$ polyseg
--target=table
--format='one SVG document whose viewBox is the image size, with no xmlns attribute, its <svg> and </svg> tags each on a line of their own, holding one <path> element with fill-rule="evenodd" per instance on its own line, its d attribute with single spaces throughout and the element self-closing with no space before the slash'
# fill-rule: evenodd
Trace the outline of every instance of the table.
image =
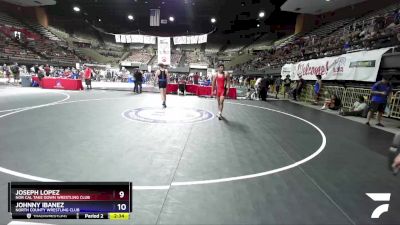
<svg viewBox="0 0 400 225">
<path fill-rule="evenodd" d="M 211 96 L 211 92 L 212 90 L 211 86 L 198 86 L 197 89 L 196 95 L 199 96 Z"/>
<path fill-rule="evenodd" d="M 168 83 L 167 85 L 167 89 L 166 92 L 169 93 L 177 93 L 178 91 L 178 84 L 173 83 L 171 84 Z"/>
<path fill-rule="evenodd" d="M 41 87 L 45 89 L 54 89 L 73 90 L 83 90 L 82 80 L 80 79 L 75 79 L 59 78 L 44 77 L 41 81 Z"/>
<path fill-rule="evenodd" d="M 186 92 L 196 94 L 197 92 L 198 87 L 199 85 L 190 84 L 186 84 Z"/>
<path fill-rule="evenodd" d="M 35 76 L 32 76 L 32 83 L 35 82 L 39 84 L 40 87 L 41 82 L 39 81 L 39 77 Z"/>
</svg>

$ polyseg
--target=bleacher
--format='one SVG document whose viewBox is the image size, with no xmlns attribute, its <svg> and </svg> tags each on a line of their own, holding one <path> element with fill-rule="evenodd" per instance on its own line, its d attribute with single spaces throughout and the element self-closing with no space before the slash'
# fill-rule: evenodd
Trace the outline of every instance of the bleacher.
<svg viewBox="0 0 400 225">
<path fill-rule="evenodd" d="M 205 50 L 205 54 L 210 55 L 214 55 L 218 53 L 219 51 L 221 46 L 216 44 L 208 43 L 207 44 Z"/>
<path fill-rule="evenodd" d="M 242 71 L 251 70 L 257 70 L 262 71 L 269 68 L 279 67 L 286 63 L 293 63 L 306 60 L 343 54 L 349 51 L 365 50 L 391 46 L 391 43 L 396 43 L 396 36 L 400 31 L 400 25 L 393 25 L 389 30 L 388 25 L 393 22 L 393 11 L 400 8 L 400 4 L 395 4 L 380 10 L 365 15 L 355 20 L 351 18 L 344 19 L 324 25 L 308 33 L 292 35 L 274 43 L 271 49 L 259 52 L 256 58 L 243 64 L 241 69 Z M 344 34 L 343 32 L 349 24 L 352 29 L 348 34 Z M 346 43 L 349 47 L 344 47 Z"/>
<path fill-rule="evenodd" d="M 8 45 L 4 48 L 3 55 L 8 56 L 13 56 L 14 58 L 27 59 L 45 59 L 53 61 L 70 63 L 79 62 L 79 57 L 75 55 L 71 49 L 68 49 L 66 43 L 49 39 L 51 35 L 47 36 L 42 36 L 41 34 L 34 32 L 31 28 L 20 21 L 10 16 L 3 12 L 0 12 L 0 31 L 7 41 Z M 14 32 L 20 32 L 22 37 L 17 40 L 16 41 Z"/>
<path fill-rule="evenodd" d="M 344 19 L 338 20 L 324 25 L 306 34 L 305 36 L 315 36 L 324 37 L 331 34 L 341 28 L 347 25 L 353 21 L 354 21 L 354 18 L 346 18 Z"/>
<path fill-rule="evenodd" d="M 25 23 L 30 26 L 33 30 L 40 34 L 44 37 L 48 39 L 53 41 L 57 41 L 61 42 L 62 40 L 55 35 L 50 31 L 43 26 L 37 23 L 30 21 L 26 20 Z"/>
<path fill-rule="evenodd" d="M 229 47 L 224 50 L 224 52 L 230 54 L 234 53 L 238 53 L 243 47 L 244 46 L 232 46 L 234 47 Z"/>
<path fill-rule="evenodd" d="M 185 63 L 186 65 L 193 64 L 209 64 L 207 57 L 202 52 L 198 51 L 185 51 Z"/>
<path fill-rule="evenodd" d="M 390 14 L 395 10 L 400 8 L 400 3 L 397 3 L 384 8 L 379 10 L 373 11 L 355 20 L 350 24 L 345 26 L 341 31 L 341 34 L 345 34 L 350 32 L 357 28 L 361 28 L 361 29 L 370 24 L 373 19 L 380 16 L 388 16 L 388 14 Z M 388 22 L 390 21 L 386 21 L 384 22 Z"/>
<path fill-rule="evenodd" d="M 264 34 L 254 42 L 247 46 L 244 50 L 244 51 L 251 50 L 265 50 L 272 47 L 273 42 L 272 44 L 271 38 L 269 34 Z"/>
<path fill-rule="evenodd" d="M 141 49 L 143 50 L 133 50 L 132 52 L 125 61 L 133 62 L 135 63 L 148 64 L 152 58 L 154 56 L 146 51 L 147 50 Z"/>
<path fill-rule="evenodd" d="M 292 34 L 294 35 L 290 35 L 275 42 L 274 45 L 277 48 L 283 47 L 288 44 L 294 42 L 297 38 L 301 36 L 301 34 Z"/>
<path fill-rule="evenodd" d="M 177 51 L 172 51 L 171 58 L 171 65 L 175 66 L 179 65 L 180 62 L 182 58 L 182 53 L 181 53 Z"/>
<path fill-rule="evenodd" d="M 11 26 L 20 28 L 24 27 L 21 22 L 20 22 L 14 18 L 5 13 L 0 11 L 0 24 L 10 25 Z"/>
<path fill-rule="evenodd" d="M 40 59 L 40 56 L 39 56 L 33 52 L 27 49 L 22 48 L 19 44 L 15 42 L 1 32 L 1 24 L 0 26 L 0 56 L 3 58 L 7 58 L 11 60 L 16 59 L 21 59 L 36 60 Z"/>
</svg>

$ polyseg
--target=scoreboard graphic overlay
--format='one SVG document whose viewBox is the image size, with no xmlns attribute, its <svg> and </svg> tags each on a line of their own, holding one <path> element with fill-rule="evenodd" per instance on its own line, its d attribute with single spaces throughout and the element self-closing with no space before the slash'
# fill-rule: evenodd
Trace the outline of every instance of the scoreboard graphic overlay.
<svg viewBox="0 0 400 225">
<path fill-rule="evenodd" d="M 132 211 L 132 182 L 10 182 L 8 185 L 8 209 L 12 219 L 99 219 L 122 220 L 128 220 Z"/>
</svg>

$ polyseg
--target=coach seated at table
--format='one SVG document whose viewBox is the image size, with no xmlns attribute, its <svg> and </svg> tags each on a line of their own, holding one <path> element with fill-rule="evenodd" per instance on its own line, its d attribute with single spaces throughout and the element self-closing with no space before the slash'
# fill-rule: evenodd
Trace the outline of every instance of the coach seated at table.
<svg viewBox="0 0 400 225">
<path fill-rule="evenodd" d="M 339 113 L 339 115 L 346 116 L 347 116 L 366 117 L 368 112 L 368 106 L 365 102 L 365 100 L 364 96 L 359 96 L 358 99 L 349 110 L 344 110 L 342 109 Z"/>
</svg>

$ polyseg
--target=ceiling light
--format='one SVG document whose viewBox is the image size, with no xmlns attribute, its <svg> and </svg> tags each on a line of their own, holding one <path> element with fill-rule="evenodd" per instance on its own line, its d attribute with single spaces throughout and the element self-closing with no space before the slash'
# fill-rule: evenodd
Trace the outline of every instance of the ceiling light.
<svg viewBox="0 0 400 225">
<path fill-rule="evenodd" d="M 259 13 L 259 17 L 262 18 L 265 16 L 265 12 L 262 11 Z"/>
<path fill-rule="evenodd" d="M 97 20 L 100 22 L 103 20 L 99 19 Z"/>
<path fill-rule="evenodd" d="M 129 20 L 133 20 L 134 18 L 132 15 L 128 15 L 128 18 Z"/>
<path fill-rule="evenodd" d="M 170 16 L 169 19 L 169 21 L 174 22 L 175 18 L 172 16 Z"/>
<path fill-rule="evenodd" d="M 211 18 L 211 23 L 216 23 L 216 19 L 215 18 Z"/>
<path fill-rule="evenodd" d="M 79 12 L 80 10 L 80 8 L 76 6 L 74 8 L 73 6 L 73 10 L 76 12 Z"/>
<path fill-rule="evenodd" d="M 257 27 L 260 27 L 260 24 L 257 24 Z"/>
</svg>

